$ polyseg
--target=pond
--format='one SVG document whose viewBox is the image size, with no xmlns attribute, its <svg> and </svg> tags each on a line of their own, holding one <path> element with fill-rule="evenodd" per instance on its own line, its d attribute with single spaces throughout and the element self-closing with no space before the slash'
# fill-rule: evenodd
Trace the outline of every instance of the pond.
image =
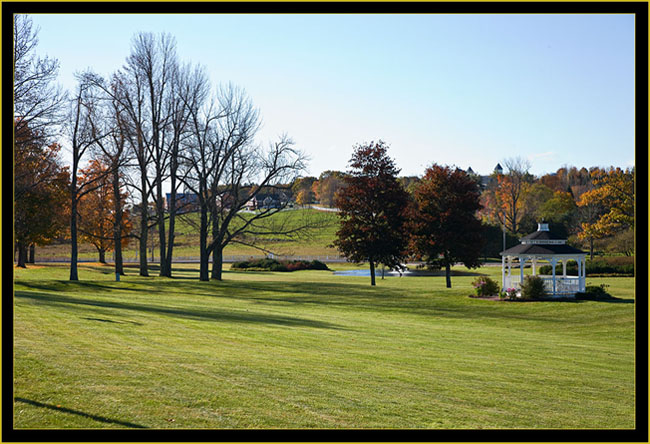
<svg viewBox="0 0 650 444">
<path fill-rule="evenodd" d="M 336 271 L 332 274 L 343 276 L 359 276 L 370 277 L 370 268 L 366 269 L 360 269 L 340 271 Z M 384 273 L 384 277 L 397 276 L 401 275 L 396 271 L 390 271 L 386 270 Z M 402 276 L 414 275 L 412 272 L 407 270 L 408 271 L 402 272 Z M 382 275 L 381 269 L 375 271 L 376 277 L 381 277 Z"/>
</svg>

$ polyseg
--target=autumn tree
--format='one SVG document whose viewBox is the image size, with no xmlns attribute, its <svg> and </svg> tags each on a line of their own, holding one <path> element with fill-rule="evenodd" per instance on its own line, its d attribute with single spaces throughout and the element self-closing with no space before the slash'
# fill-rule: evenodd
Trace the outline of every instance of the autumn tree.
<svg viewBox="0 0 650 444">
<path fill-rule="evenodd" d="M 315 196 L 314 192 L 312 190 L 312 185 L 318 180 L 314 177 L 309 176 L 307 177 L 302 177 L 297 179 L 292 186 L 291 189 L 294 196 L 297 204 L 303 206 L 313 203 Z"/>
<path fill-rule="evenodd" d="M 480 267 L 479 259 L 483 245 L 482 226 L 476 212 L 480 209 L 480 195 L 477 182 L 462 170 L 434 164 L 427 169 L 414 194 L 414 207 L 411 225 L 413 249 L 424 258 L 428 264 L 445 268 L 447 288 L 451 288 L 451 266 L 459 261 L 469 268 Z"/>
<path fill-rule="evenodd" d="M 328 206 L 332 206 L 334 203 L 335 194 L 344 186 L 344 174 L 338 171 L 327 170 L 321 173 L 318 180 L 314 182 L 315 196 L 318 201 L 323 205 Z"/>
<path fill-rule="evenodd" d="M 23 128 L 18 137 L 26 136 L 30 142 L 20 140 L 14 153 L 14 231 L 16 246 L 18 253 L 18 266 L 25 267 L 27 260 L 27 248 L 35 244 L 44 245 L 49 243 L 64 230 L 67 222 L 69 171 L 61 165 L 60 154 L 60 146 L 55 143 L 45 146 L 41 145 L 42 139 L 38 137 L 31 137 L 29 128 Z"/>
<path fill-rule="evenodd" d="M 121 235 L 118 241 L 121 247 L 125 247 L 129 241 L 128 235 L 131 229 L 131 224 L 128 211 L 120 208 L 121 214 L 115 214 L 115 193 L 113 189 L 114 184 L 111 172 L 111 163 L 104 163 L 100 160 L 95 159 L 90 161 L 87 167 L 80 170 L 81 180 L 85 183 L 94 183 L 93 189 L 81 197 L 79 204 L 79 226 L 80 238 L 92 244 L 98 250 L 99 262 L 106 263 L 105 252 L 115 250 L 115 226 L 118 221 L 121 225 L 120 231 Z M 127 194 L 117 189 L 122 201 L 126 200 Z"/>
<path fill-rule="evenodd" d="M 583 222 L 578 236 L 582 239 L 597 239 L 614 235 L 623 231 L 634 228 L 635 220 L 635 186 L 634 182 L 635 172 L 634 168 L 623 170 L 619 168 L 600 169 L 595 167 L 591 172 L 594 189 L 583 193 L 578 205 L 583 208 L 600 208 L 604 211 L 595 221 Z"/>
<path fill-rule="evenodd" d="M 350 262 L 369 262 L 371 281 L 371 285 L 375 286 L 375 269 L 378 264 L 382 264 L 389 268 L 402 269 L 408 239 L 405 227 L 407 220 L 408 194 L 396 179 L 399 171 L 387 153 L 388 145 L 380 141 L 356 145 L 349 163 L 350 168 L 344 179 L 345 185 L 336 196 L 334 203 L 339 210 L 340 227 L 336 233 L 334 244 Z"/>
</svg>

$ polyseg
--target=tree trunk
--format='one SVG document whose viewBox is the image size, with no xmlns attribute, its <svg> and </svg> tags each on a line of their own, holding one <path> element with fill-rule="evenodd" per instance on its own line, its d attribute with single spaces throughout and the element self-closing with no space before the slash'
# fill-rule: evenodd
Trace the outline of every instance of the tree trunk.
<svg viewBox="0 0 650 444">
<path fill-rule="evenodd" d="M 163 201 L 162 184 L 161 180 L 158 180 L 157 189 L 156 188 L 157 197 L 156 208 L 158 216 L 158 224 L 160 267 L 159 275 L 164 276 L 167 271 L 166 258 L 167 258 L 166 251 L 165 218 Z"/>
<path fill-rule="evenodd" d="M 447 261 L 445 266 L 446 284 L 446 288 L 451 288 L 451 265 L 449 261 Z"/>
<path fill-rule="evenodd" d="M 122 251 L 121 240 L 122 242 L 122 205 L 120 191 L 119 170 L 114 167 L 113 174 L 113 186 L 114 206 L 115 216 L 113 230 L 114 254 L 114 262 L 115 274 L 124 275 Z"/>
<path fill-rule="evenodd" d="M 207 246 L 208 227 L 207 214 L 207 210 L 203 205 L 201 209 L 200 220 L 200 236 L 199 240 L 200 246 L 200 281 L 209 281 L 209 253 Z"/>
<path fill-rule="evenodd" d="M 78 281 L 78 270 L 77 266 L 78 258 L 77 229 L 77 210 L 76 187 L 76 174 L 72 174 L 72 183 L 71 212 L 71 221 L 70 225 L 71 247 L 70 272 L 69 280 L 74 281 Z"/>
<path fill-rule="evenodd" d="M 213 254 L 213 259 L 211 277 L 213 279 L 221 281 L 222 280 L 223 258 L 223 250 L 220 244 L 214 247 Z"/>
<path fill-rule="evenodd" d="M 139 242 L 140 264 L 140 276 L 149 276 L 148 272 L 147 255 L 148 227 L 147 206 L 146 199 L 143 199 L 141 206 L 141 213 L 140 236 Z"/>
<path fill-rule="evenodd" d="M 174 142 L 172 152 L 170 158 L 170 179 L 171 183 L 169 205 L 168 204 L 169 223 L 169 227 L 166 257 L 165 264 L 165 268 L 163 276 L 172 277 L 172 267 L 173 249 L 175 233 L 176 200 L 177 187 L 176 183 L 177 183 L 178 153 L 178 144 Z"/>
<path fill-rule="evenodd" d="M 106 262 L 105 258 L 105 254 L 106 250 L 104 249 L 98 249 L 99 257 L 99 262 L 103 264 L 107 263 Z"/>
<path fill-rule="evenodd" d="M 17 245 L 18 253 L 18 257 L 17 266 L 22 268 L 26 268 L 27 253 L 27 249 L 23 242 L 18 242 Z"/>
<path fill-rule="evenodd" d="M 35 244 L 31 244 L 29 247 L 29 253 L 27 262 L 33 264 L 35 263 Z"/>
<path fill-rule="evenodd" d="M 376 285 L 375 276 L 375 265 L 373 261 L 371 260 L 369 261 L 370 265 L 371 282 L 371 286 L 375 286 Z"/>
<path fill-rule="evenodd" d="M 594 253 L 594 240 L 592 236 L 589 240 L 590 258 L 591 261 L 593 261 Z"/>
<path fill-rule="evenodd" d="M 382 271 L 381 278 L 383 281 L 384 279 L 385 271 L 385 267 L 382 263 L 381 273 Z"/>
<path fill-rule="evenodd" d="M 173 247 L 175 234 L 175 223 L 176 207 L 175 209 L 176 201 L 175 180 L 172 180 L 172 189 L 170 194 L 170 198 L 168 207 L 169 221 L 169 227 L 167 247 L 165 262 L 165 268 L 161 274 L 163 276 L 172 277 L 172 269 Z"/>
</svg>

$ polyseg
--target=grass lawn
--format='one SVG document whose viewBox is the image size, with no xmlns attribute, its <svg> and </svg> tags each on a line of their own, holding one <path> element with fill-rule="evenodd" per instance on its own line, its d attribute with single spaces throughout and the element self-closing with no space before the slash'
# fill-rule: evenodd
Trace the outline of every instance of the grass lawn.
<svg viewBox="0 0 650 444">
<path fill-rule="evenodd" d="M 335 213 L 320 211 L 312 209 L 296 209 L 278 212 L 271 217 L 260 222 L 261 226 L 278 225 L 282 224 L 287 227 L 294 227 L 312 223 L 321 224 L 318 228 L 307 230 L 298 238 L 291 238 L 287 236 L 260 236 L 255 239 L 255 244 L 281 255 L 297 256 L 301 255 L 320 256 L 339 256 L 338 250 L 329 246 L 335 238 L 335 233 L 338 228 L 338 219 Z M 199 258 L 199 236 L 198 231 L 199 213 L 188 213 L 176 219 L 175 238 L 173 254 L 175 258 L 194 257 Z M 60 258 L 70 258 L 70 244 L 56 244 L 36 247 L 36 260 L 53 257 Z M 239 255 L 264 255 L 259 249 L 244 245 L 233 243 L 226 247 L 224 254 L 228 256 Z M 85 260 L 98 260 L 98 253 L 95 247 L 88 243 L 81 242 L 79 246 L 79 258 Z M 134 238 L 123 251 L 124 258 L 134 261 L 137 257 L 138 243 Z M 154 246 L 154 262 L 159 260 L 159 255 L 157 233 L 152 231 L 151 238 Z M 112 252 L 106 252 L 106 259 L 112 259 Z"/>
<path fill-rule="evenodd" d="M 14 424 L 16 428 L 120 427 L 193 428 L 634 428 L 634 278 L 587 278 L 588 285 L 606 283 L 618 302 L 504 302 L 468 298 L 474 276 L 462 267 L 452 279 L 453 289 L 444 288 L 444 277 L 389 277 L 370 288 L 368 277 L 335 276 L 325 270 L 284 273 L 225 271 L 223 282 L 199 282 L 195 265 L 177 265 L 174 279 L 138 277 L 134 268 L 117 284 L 110 266 L 81 264 L 79 283 L 69 283 L 67 267 L 50 265 L 15 271 L 14 378 Z M 478 270 L 500 280 L 500 267 L 485 267 Z M 343 264 L 330 266 L 337 269 L 355 267 Z"/>
</svg>

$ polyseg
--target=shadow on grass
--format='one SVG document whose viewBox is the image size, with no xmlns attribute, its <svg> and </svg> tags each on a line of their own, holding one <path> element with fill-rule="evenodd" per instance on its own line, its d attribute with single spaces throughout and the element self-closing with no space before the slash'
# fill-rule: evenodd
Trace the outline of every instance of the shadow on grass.
<svg viewBox="0 0 650 444">
<path fill-rule="evenodd" d="M 195 310 L 183 308 L 171 308 L 158 306 L 109 301 L 103 301 L 86 298 L 80 298 L 56 295 L 51 293 L 16 291 L 15 298 L 31 299 L 38 302 L 53 305 L 70 305 L 95 307 L 134 311 L 174 316 L 185 318 L 201 320 L 241 323 L 260 323 L 276 325 L 305 327 L 329 329 L 342 329 L 331 323 L 294 317 L 247 312 L 243 313 L 209 310 Z"/>
<path fill-rule="evenodd" d="M 110 319 L 100 318 L 88 317 L 84 317 L 83 319 L 92 321 L 108 323 L 122 324 L 143 325 L 143 324 L 138 322 L 132 321 L 117 321 Z"/>
<path fill-rule="evenodd" d="M 43 403 L 19 397 L 15 397 L 15 402 L 20 402 L 34 406 L 48 409 L 60 412 L 72 414 L 80 416 L 100 422 L 110 424 L 114 424 L 132 428 L 147 428 L 145 426 L 129 422 L 116 420 L 100 416 L 94 415 L 64 407 L 57 406 Z"/>
</svg>

